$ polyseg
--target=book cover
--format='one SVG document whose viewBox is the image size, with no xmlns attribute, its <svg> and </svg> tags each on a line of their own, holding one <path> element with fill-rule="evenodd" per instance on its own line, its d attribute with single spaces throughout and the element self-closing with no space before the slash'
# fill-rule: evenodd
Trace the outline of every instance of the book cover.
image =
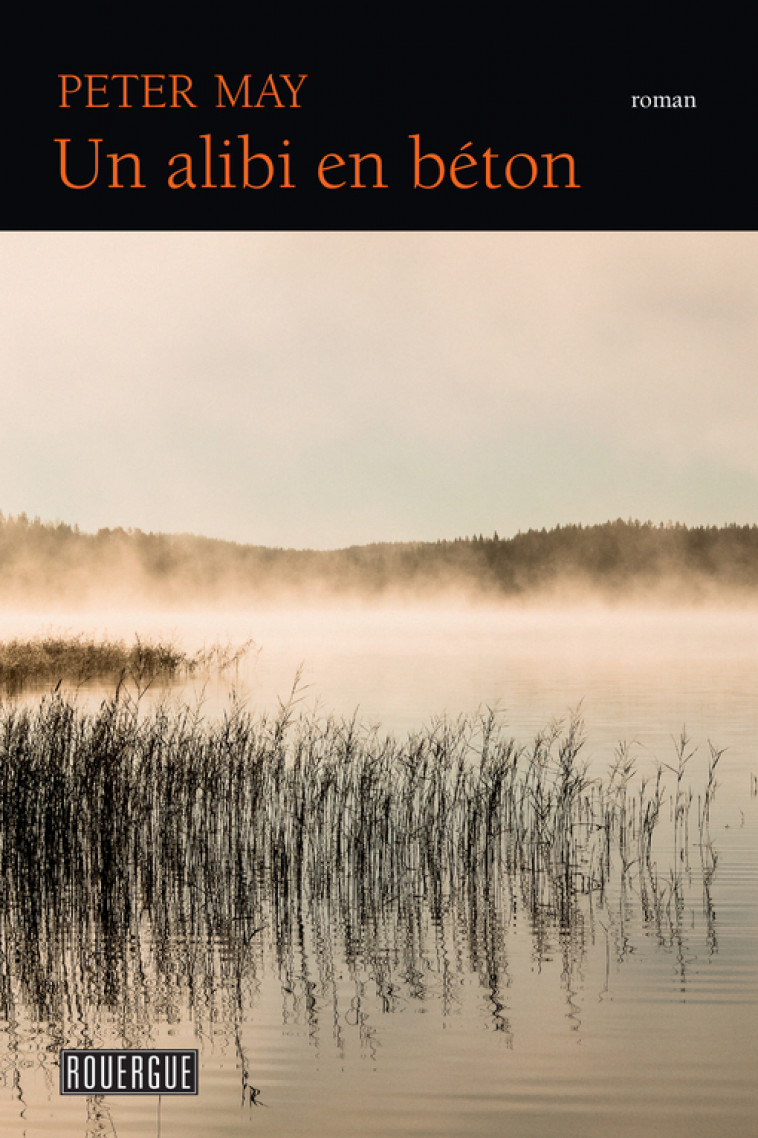
<svg viewBox="0 0 758 1138">
<path fill-rule="evenodd" d="M 165 23 L 107 38 L 60 29 L 37 68 L 14 62 L 0 287 L 3 301 L 0 587 L 2 954 L 0 1125 L 3 1135 L 491 1135 L 748 1136 L 755 1122 L 758 571 L 754 372 L 758 300 L 749 73 L 713 39 L 707 61 L 688 40 L 636 35 L 602 47 L 577 26 L 525 31 L 468 21 L 463 29 L 306 31 L 293 26 L 178 35 Z"/>
</svg>

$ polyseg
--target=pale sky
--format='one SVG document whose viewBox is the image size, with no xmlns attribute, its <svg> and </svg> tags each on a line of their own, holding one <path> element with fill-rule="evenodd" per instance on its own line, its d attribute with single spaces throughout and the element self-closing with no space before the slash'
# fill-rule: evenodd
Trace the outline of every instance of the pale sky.
<svg viewBox="0 0 758 1138">
<path fill-rule="evenodd" d="M 39 233 L 1 233 L 2 413 L 0 420 L 0 511 L 75 523 L 88 532 L 106 526 L 205 534 L 259 544 L 326 548 L 384 540 L 425 540 L 630 517 L 691 523 L 758 522 L 758 233 L 710 233 L 307 233 Z"/>
</svg>

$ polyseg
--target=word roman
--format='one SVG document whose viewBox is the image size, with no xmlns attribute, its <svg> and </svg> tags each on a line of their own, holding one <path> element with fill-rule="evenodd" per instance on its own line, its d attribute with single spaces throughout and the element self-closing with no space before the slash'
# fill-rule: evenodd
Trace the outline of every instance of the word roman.
<svg viewBox="0 0 758 1138">
<path fill-rule="evenodd" d="M 696 108 L 696 100 L 694 95 L 631 95 L 631 104 L 634 109 L 640 108 L 645 109 L 653 108 L 657 109 L 664 108 Z"/>
<path fill-rule="evenodd" d="M 60 1068 L 60 1094 L 198 1094 L 198 1050 L 73 1050 L 65 1049 L 61 1051 Z"/>
<path fill-rule="evenodd" d="M 88 109 L 127 108 L 137 107 L 153 109 L 187 107 L 197 108 L 198 104 L 189 96 L 194 81 L 186 74 L 101 74 L 58 74 L 61 86 L 59 107 L 69 109 L 74 104 Z M 214 74 L 217 84 L 217 108 L 239 105 L 245 109 L 278 108 L 299 108 L 298 95 L 307 75 L 301 73 L 294 82 L 289 74 L 281 74 L 276 77 L 270 72 L 263 82 L 253 86 L 251 74 L 244 75 L 234 91 L 222 74 Z"/>
</svg>

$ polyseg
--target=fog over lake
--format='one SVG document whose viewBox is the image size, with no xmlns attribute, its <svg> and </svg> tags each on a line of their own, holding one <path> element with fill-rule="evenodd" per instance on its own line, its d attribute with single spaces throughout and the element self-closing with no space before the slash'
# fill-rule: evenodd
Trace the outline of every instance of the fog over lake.
<svg viewBox="0 0 758 1138">
<path fill-rule="evenodd" d="M 758 664 L 758 616 L 749 608 L 669 609 L 661 606 L 517 605 L 443 601 L 414 603 L 407 600 L 388 604 L 250 604 L 241 612 L 226 608 L 162 611 L 97 610 L 10 612 L 4 617 L 5 638 L 85 632 L 89 635 L 173 640 L 191 651 L 215 643 L 238 645 L 253 641 L 232 676 L 198 678 L 209 700 L 222 701 L 230 684 L 236 684 L 254 708 L 269 709 L 288 695 L 299 671 L 300 697 L 306 704 L 380 723 L 389 730 L 408 730 L 434 715 L 470 713 L 484 706 L 499 707 L 518 734 L 533 732 L 580 703 L 594 732 L 609 730 L 611 743 L 659 727 L 667 736 L 683 724 L 702 720 L 724 699 L 750 700 Z"/>
<path fill-rule="evenodd" d="M 7 994 L 3 1133 L 47 1132 L 50 1117 L 58 1134 L 151 1132 L 157 1121 L 155 1100 L 58 1101 L 45 1051 L 64 1032 L 66 1045 L 121 1045 L 140 1046 L 201 1046 L 200 1097 L 191 1109 L 181 1099 L 162 1101 L 162 1123 L 190 1134 L 236 1134 L 253 1124 L 272 1134 L 441 1133 L 496 1134 L 506 1125 L 525 1135 L 750 1134 L 755 1110 L 758 801 L 755 794 L 758 732 L 758 614 L 749 610 L 447 604 L 273 606 L 190 612 L 17 612 L 6 617 L 6 636 L 84 632 L 96 636 L 170 638 L 192 650 L 214 642 L 255 642 L 232 674 L 193 676 L 186 684 L 148 691 L 144 703 L 188 701 L 206 725 L 222 720 L 233 687 L 253 717 L 276 714 L 299 676 L 292 713 L 322 724 L 332 713 L 402 740 L 456 718 L 494 708 L 504 731 L 526 745 L 553 720 L 580 711 L 587 729 L 580 755 L 592 777 L 606 778 L 619 740 L 627 740 L 636 761 L 635 788 L 664 764 L 660 829 L 652 878 L 635 867 L 608 889 L 577 893 L 563 925 L 551 899 L 529 901 L 522 870 L 499 871 L 486 885 L 449 881 L 437 902 L 408 864 L 417 900 L 385 897 L 379 869 L 353 870 L 351 901 L 301 895 L 300 932 L 265 889 L 249 910 L 230 900 L 239 925 L 177 925 L 184 904 L 167 876 L 166 915 L 145 911 L 139 987 L 130 951 L 111 980 L 96 946 L 89 974 L 78 972 L 76 947 L 63 979 L 89 1026 L 69 1022 L 70 1012 L 28 998 L 31 963 L 11 967 Z M 676 741 L 685 727 L 692 744 L 683 784 L 692 789 L 686 846 L 674 857 L 672 824 L 678 801 Z M 706 848 L 697 824 L 707 780 L 710 741 L 721 750 Z M 109 691 L 89 683 L 75 695 L 80 707 L 96 709 Z M 474 734 L 467 762 L 479 762 Z"/>
<path fill-rule="evenodd" d="M 262 1135 L 568 1138 L 747 1138 L 755 1133 L 758 1044 L 758 539 L 757 234 L 731 232 L 63 233 L 0 234 L 3 416 L 0 425 L 0 1123 L 2 1136 Z M 198 1048 L 200 1093 L 195 1099 L 58 1095 L 62 1048 Z"/>
</svg>

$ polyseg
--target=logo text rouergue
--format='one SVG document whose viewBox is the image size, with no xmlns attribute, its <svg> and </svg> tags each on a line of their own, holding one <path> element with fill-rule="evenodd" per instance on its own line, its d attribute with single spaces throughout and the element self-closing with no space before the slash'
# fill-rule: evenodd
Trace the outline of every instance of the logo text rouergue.
<svg viewBox="0 0 758 1138">
<path fill-rule="evenodd" d="M 160 1049 L 143 1050 L 89 1049 L 63 1049 L 60 1060 L 60 1094 L 144 1094 L 161 1095 L 198 1093 L 198 1051 L 193 1049 L 176 1050 Z"/>
</svg>

